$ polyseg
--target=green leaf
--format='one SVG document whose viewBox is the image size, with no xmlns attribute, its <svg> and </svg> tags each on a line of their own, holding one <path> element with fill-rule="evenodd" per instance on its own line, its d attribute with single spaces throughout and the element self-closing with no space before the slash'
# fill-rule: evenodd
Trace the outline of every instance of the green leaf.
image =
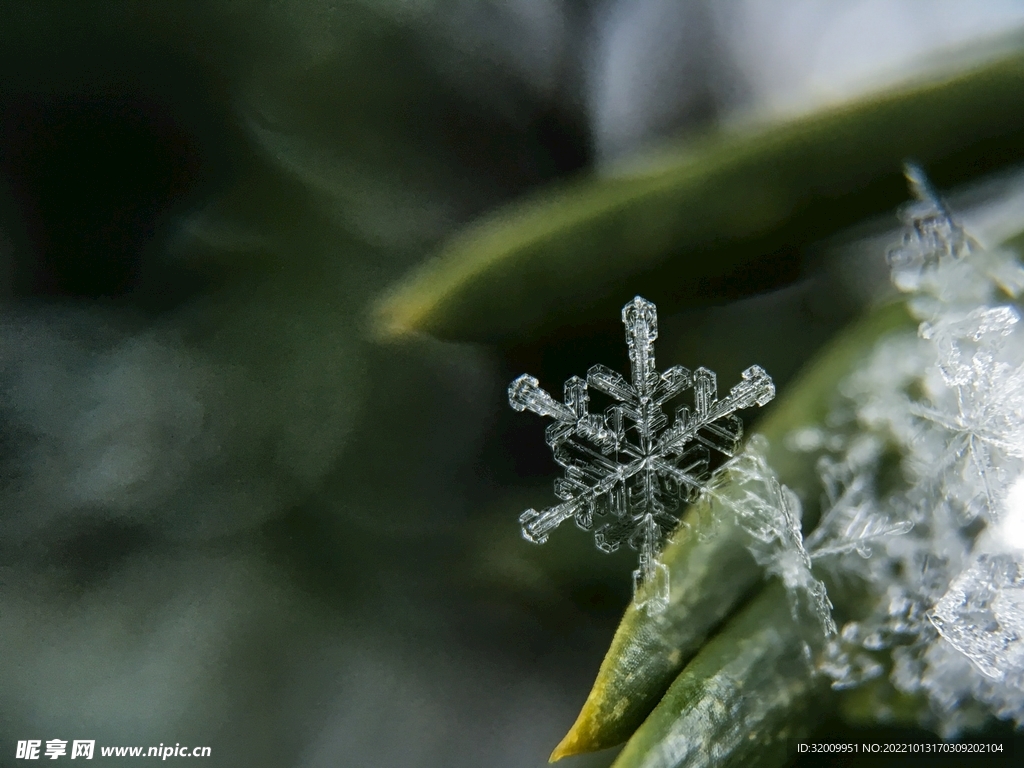
<svg viewBox="0 0 1024 768">
<path fill-rule="evenodd" d="M 461 233 L 383 298 L 376 308 L 376 330 L 384 337 L 422 330 L 449 339 L 505 342 L 614 314 L 602 301 L 618 307 L 622 296 L 641 293 L 668 313 L 680 305 L 749 293 L 791 279 L 797 273 L 802 249 L 823 237 L 876 213 L 888 211 L 906 198 L 900 166 L 908 156 L 924 164 L 939 186 L 957 183 L 1024 157 L 1024 55 L 1018 52 L 955 77 L 907 86 L 754 132 L 722 132 L 660 155 L 635 173 L 581 179 L 500 210 Z"/>
<path fill-rule="evenodd" d="M 610 747 L 627 740 L 657 703 L 676 676 L 709 635 L 761 580 L 761 572 L 747 552 L 740 532 L 730 526 L 713 501 L 704 498 L 687 512 L 684 524 L 666 547 L 662 557 L 671 573 L 670 604 L 665 613 L 653 616 L 629 606 L 599 671 L 592 690 L 575 724 L 552 755 L 553 759 Z M 901 303 L 883 306 L 848 329 L 801 373 L 756 429 L 769 440 L 768 460 L 783 482 L 800 495 L 805 507 L 805 524 L 814 525 L 818 511 L 819 484 L 813 460 L 787 447 L 785 436 L 795 429 L 822 423 L 838 385 L 871 350 L 879 338 L 892 331 L 913 328 L 913 322 Z"/>
<path fill-rule="evenodd" d="M 770 584 L 715 637 L 706 644 L 670 687 L 665 696 L 622 751 L 612 768 L 674 768 L 702 766 L 757 768 L 775 768 L 789 761 L 795 742 L 805 740 L 830 707 L 829 681 L 815 676 L 801 651 L 800 631 L 790 616 L 787 598 L 780 583 Z"/>
</svg>

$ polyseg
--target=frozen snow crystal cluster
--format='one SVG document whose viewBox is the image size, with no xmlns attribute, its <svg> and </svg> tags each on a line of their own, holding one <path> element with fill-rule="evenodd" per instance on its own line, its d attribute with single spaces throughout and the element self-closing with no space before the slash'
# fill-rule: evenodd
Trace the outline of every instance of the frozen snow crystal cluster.
<svg viewBox="0 0 1024 768">
<path fill-rule="evenodd" d="M 726 397 L 718 399 L 716 375 L 709 369 L 674 366 L 659 374 L 655 367 L 654 342 L 658 335 L 656 305 L 638 296 L 622 308 L 631 370 L 631 380 L 600 364 L 590 368 L 585 379 L 574 376 L 564 384 L 564 402 L 557 401 L 530 375 L 522 375 L 509 386 L 509 404 L 518 411 L 528 410 L 554 420 L 547 428 L 546 439 L 564 473 L 554 484 L 559 504 L 540 511 L 529 509 L 519 517 L 525 539 L 542 544 L 553 529 L 571 517 L 582 530 L 594 530 L 597 548 L 610 553 L 626 543 L 639 552 L 639 567 L 634 573 L 634 603 L 653 614 L 665 609 L 669 600 L 668 568 L 657 559 L 663 537 L 677 525 L 680 503 L 693 499 L 707 487 L 711 450 L 732 457 L 739 447 L 743 426 L 735 411 L 770 402 L 776 392 L 771 378 L 758 365 L 748 368 Z M 668 402 L 692 391 L 692 405 L 678 405 L 670 426 L 665 410 Z M 590 412 L 590 395 L 594 391 L 610 403 L 601 414 Z"/>
<path fill-rule="evenodd" d="M 814 573 L 815 567 L 835 575 L 861 573 L 858 565 L 845 556 L 857 553 L 856 562 L 869 560 L 874 547 L 889 537 L 901 535 L 912 529 L 911 521 L 894 518 L 878 509 L 874 502 L 874 475 L 882 456 L 878 440 L 860 438 L 850 442 L 844 464 L 824 456 L 818 464 L 824 486 L 824 513 L 815 531 L 805 539 L 801 531 L 802 506 L 798 497 L 779 480 L 765 458 L 768 444 L 763 435 L 753 435 L 743 452 L 721 467 L 705 490 L 713 496 L 725 518 L 746 534 L 747 548 L 768 575 L 779 577 L 787 590 L 792 616 L 803 635 L 803 651 L 809 663 L 816 667 L 838 632 L 832 613 L 833 606 L 824 581 Z M 821 432 L 797 434 L 797 441 L 821 442 Z"/>
<path fill-rule="evenodd" d="M 805 656 L 841 690 L 887 675 L 890 685 L 876 688 L 874 706 L 878 717 L 893 713 L 894 692 L 919 697 L 929 704 L 920 714 L 921 723 L 949 737 L 981 724 L 991 715 L 1024 723 L 1024 334 L 1014 300 L 1024 289 L 1024 272 L 1011 252 L 984 249 L 962 229 L 916 167 L 906 170 L 916 201 L 902 212 L 907 228 L 901 245 L 890 253 L 893 282 L 907 297 L 908 308 L 920 322 L 917 334 L 894 334 L 879 342 L 868 361 L 842 383 L 839 396 L 824 424 L 798 429 L 788 437 L 792 449 L 816 453 L 823 492 L 821 519 L 812 534 L 801 536 L 801 500 L 779 481 L 765 459 L 765 439 L 754 436 L 745 450 L 723 465 L 703 489 L 745 534 L 753 558 L 786 586 L 793 617 L 803 633 Z M 857 618 L 837 628 L 827 587 L 849 595 L 868 591 Z"/>
<path fill-rule="evenodd" d="M 915 166 L 906 172 L 916 201 L 902 213 L 907 227 L 902 244 L 890 253 L 893 282 L 907 296 L 908 306 L 920 323 L 917 335 L 895 334 L 878 344 L 870 359 L 843 383 L 840 398 L 819 438 L 794 434 L 793 441 L 827 446 L 818 464 L 827 493 L 821 522 L 804 544 L 807 552 L 825 558 L 832 584 L 853 580 L 867 585 L 873 601 L 857 620 L 846 623 L 821 656 L 820 667 L 839 689 L 853 687 L 886 674 L 892 690 L 928 701 L 920 721 L 950 738 L 994 715 L 1024 725 L 1024 332 L 1014 300 L 1024 288 L 1024 271 L 1008 250 L 985 250 L 966 234 Z M 882 717 L 893 698 L 882 686 L 876 704 Z"/>
<path fill-rule="evenodd" d="M 767 442 L 761 435 L 754 435 L 744 451 L 723 466 L 708 485 L 707 492 L 741 529 L 749 535 L 748 548 L 758 564 L 764 566 L 768 574 L 778 576 L 786 587 L 794 622 L 805 631 L 804 651 L 810 662 L 820 639 L 834 636 L 838 632 L 832 616 L 832 606 L 824 583 L 812 574 L 812 553 L 806 546 L 801 531 L 802 508 L 799 499 L 789 488 L 781 484 L 765 458 Z"/>
</svg>

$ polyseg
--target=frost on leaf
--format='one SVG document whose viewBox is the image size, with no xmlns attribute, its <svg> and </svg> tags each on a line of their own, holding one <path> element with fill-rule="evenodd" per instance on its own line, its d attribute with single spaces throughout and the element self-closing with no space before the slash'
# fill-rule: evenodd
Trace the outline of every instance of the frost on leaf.
<svg viewBox="0 0 1024 768">
<path fill-rule="evenodd" d="M 986 250 L 964 231 L 915 165 L 905 169 L 916 200 L 904 213 L 908 229 L 902 245 L 890 253 L 894 284 L 909 295 L 910 306 L 921 321 L 917 335 L 929 344 L 934 361 L 922 377 L 925 398 L 909 404 L 907 413 L 932 423 L 938 429 L 922 430 L 914 445 L 919 475 L 934 479 L 966 523 L 980 516 L 990 522 L 997 516 L 1010 483 L 1024 468 L 1024 348 L 1016 329 L 1021 317 L 1017 307 L 996 302 L 1019 294 L 1024 286 L 1024 271 L 1013 254 L 1004 250 Z"/>
<path fill-rule="evenodd" d="M 594 530 L 597 548 L 610 553 L 625 543 L 639 552 L 639 567 L 634 573 L 634 602 L 653 613 L 667 606 L 669 585 L 667 568 L 657 560 L 662 538 L 677 524 L 680 504 L 694 499 L 706 486 L 711 450 L 731 457 L 739 449 L 743 426 L 735 411 L 768 403 L 776 394 L 772 380 L 758 365 L 748 368 L 726 397 L 718 399 L 716 374 L 702 367 L 693 372 L 679 365 L 657 373 L 653 346 L 658 334 L 656 305 L 638 296 L 622 309 L 631 370 L 630 380 L 602 365 L 591 366 L 585 379 L 573 376 L 565 383 L 562 403 L 556 400 L 530 375 L 519 376 L 509 387 L 509 404 L 518 411 L 528 410 L 554 420 L 546 429 L 546 439 L 564 473 L 555 483 L 555 494 L 560 503 L 541 511 L 529 509 L 519 517 L 525 539 L 542 544 L 556 527 L 571 517 L 583 530 Z M 612 402 L 602 413 L 590 413 L 590 392 L 597 392 Z M 692 390 L 692 405 L 678 405 L 669 424 L 667 403 Z"/>
<path fill-rule="evenodd" d="M 890 253 L 893 281 L 920 322 L 917 335 L 883 338 L 867 361 L 840 386 L 841 397 L 826 423 L 844 425 L 852 435 L 843 450 L 819 460 L 827 498 L 820 526 L 805 542 L 813 560 L 829 564 L 838 578 L 858 578 L 866 592 L 863 613 L 844 626 L 819 663 L 837 688 L 849 688 L 886 673 L 893 690 L 928 701 L 918 720 L 948 738 L 981 725 L 990 714 L 1024 725 L 1024 329 L 1017 306 L 1008 302 L 1024 290 L 1024 270 L 1009 249 L 985 249 L 965 232 L 916 167 L 909 166 L 906 173 L 916 200 L 903 214 L 908 228 L 899 247 Z M 882 458 L 882 446 L 899 459 L 898 472 Z M 853 557 L 846 544 L 861 541 L 852 551 L 872 557 Z M 884 713 L 886 693 L 876 703 Z"/>
<path fill-rule="evenodd" d="M 1024 290 L 1024 271 L 1013 254 L 1005 250 L 986 250 L 965 232 L 916 166 L 907 165 L 906 174 L 917 201 L 903 212 L 908 228 L 901 246 L 889 253 L 894 284 L 909 295 L 910 309 L 922 320 L 917 335 L 929 344 L 934 361 L 922 378 L 924 399 L 908 404 L 906 412 L 939 428 L 921 433 L 911 454 L 916 458 L 921 476 L 934 478 L 965 523 L 980 516 L 991 522 L 997 515 L 1010 482 L 1021 473 L 1024 446 L 1024 347 L 1015 332 L 1021 316 L 1016 306 L 997 303 Z"/>
<path fill-rule="evenodd" d="M 778 576 L 785 586 L 793 619 L 804 634 L 804 652 L 810 662 L 813 656 L 812 646 L 835 635 L 837 631 L 831 612 L 832 608 L 824 583 L 812 574 L 812 555 L 805 546 L 801 530 L 801 502 L 789 488 L 781 484 L 765 458 L 767 442 L 762 436 L 754 436 L 743 452 L 723 466 L 709 485 L 708 491 L 722 507 L 731 513 L 737 525 L 748 534 L 749 541 L 747 547 L 759 565 L 764 566 L 768 574 Z"/>
</svg>

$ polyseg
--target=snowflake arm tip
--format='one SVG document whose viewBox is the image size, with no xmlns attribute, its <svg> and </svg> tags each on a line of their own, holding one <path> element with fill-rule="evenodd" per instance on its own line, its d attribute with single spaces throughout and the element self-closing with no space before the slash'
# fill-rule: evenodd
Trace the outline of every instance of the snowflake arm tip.
<svg viewBox="0 0 1024 768">
<path fill-rule="evenodd" d="M 508 390 L 509 401 L 512 408 L 518 411 L 529 410 L 539 415 L 552 417 L 560 421 L 575 421 L 575 414 L 571 409 L 553 399 L 551 395 L 541 388 L 537 379 L 525 374 L 513 381 Z"/>
<path fill-rule="evenodd" d="M 523 538 L 532 543 L 539 544 L 546 542 L 549 534 L 565 520 L 577 514 L 580 503 L 574 499 L 539 512 L 531 508 L 525 511 L 519 518 Z"/>
</svg>

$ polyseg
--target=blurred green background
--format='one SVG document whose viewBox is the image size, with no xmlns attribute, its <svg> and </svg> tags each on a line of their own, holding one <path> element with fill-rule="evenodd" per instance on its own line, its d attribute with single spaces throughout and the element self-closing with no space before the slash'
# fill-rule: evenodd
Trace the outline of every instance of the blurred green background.
<svg viewBox="0 0 1024 768">
<path fill-rule="evenodd" d="M 887 292 L 884 258 L 905 193 L 900 162 L 919 159 L 980 239 L 996 242 L 1024 228 L 1017 203 L 1024 192 L 1024 6 L 1016 2 L 838 2 L 614 0 L 449 0 L 22 3 L 0 0 L 0 765 L 13 764 L 18 739 L 95 739 L 98 746 L 210 745 L 212 766 L 540 766 L 575 717 L 630 595 L 631 552 L 605 556 L 569 526 L 538 548 L 520 539 L 516 518 L 525 507 L 549 505 L 554 470 L 539 421 L 507 408 L 506 383 L 527 370 L 551 391 L 597 361 L 623 371 L 627 364 L 618 309 L 638 291 L 660 306 L 659 361 L 714 369 L 727 388 L 754 362 L 785 384 L 831 336 Z M 818 740 L 933 739 L 923 731 L 860 730 L 830 720 Z M 609 766 L 614 753 L 568 759 L 567 766 Z M 867 761 L 802 759 L 798 765 L 867 765 Z"/>
</svg>

